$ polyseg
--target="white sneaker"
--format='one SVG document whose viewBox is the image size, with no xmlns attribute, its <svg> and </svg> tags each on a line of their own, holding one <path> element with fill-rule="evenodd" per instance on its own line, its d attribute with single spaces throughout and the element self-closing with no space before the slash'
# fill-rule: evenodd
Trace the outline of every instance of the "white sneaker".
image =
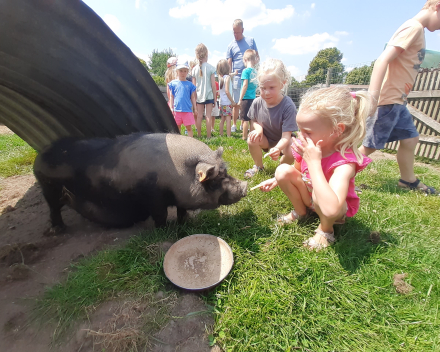
<svg viewBox="0 0 440 352">
<path fill-rule="evenodd" d="M 236 132 L 236 127 L 234 124 L 231 128 L 231 132 Z"/>
<path fill-rule="evenodd" d="M 240 131 L 244 130 L 243 129 L 242 125 L 240 125 Z"/>
</svg>

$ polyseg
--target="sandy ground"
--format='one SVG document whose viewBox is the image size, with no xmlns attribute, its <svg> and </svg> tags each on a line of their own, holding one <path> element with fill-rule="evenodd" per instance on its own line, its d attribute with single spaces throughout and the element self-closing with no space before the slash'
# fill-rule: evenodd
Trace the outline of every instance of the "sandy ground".
<svg viewBox="0 0 440 352">
<path fill-rule="evenodd" d="M 127 229 L 108 229 L 88 221 L 67 207 L 62 210 L 62 215 L 67 227 L 66 233 L 55 237 L 45 237 L 42 232 L 49 227 L 49 210 L 33 175 L 25 175 L 0 179 L 0 351 L 5 352 L 19 351 L 48 352 L 54 327 L 50 326 L 39 329 L 29 323 L 30 307 L 34 299 L 40 296 L 46 288 L 63 281 L 66 276 L 65 272 L 71 263 L 104 247 L 122 244 L 130 237 L 136 235 L 142 230 L 152 228 L 153 222 L 149 220 Z M 149 309 L 132 308 L 142 306 L 142 302 L 135 302 L 123 312 L 121 308 L 131 302 L 105 302 L 92 313 L 88 322 L 73 328 L 71 338 L 60 346 L 52 347 L 52 351 L 74 352 L 83 351 L 112 350 L 102 338 L 103 331 L 115 322 L 118 313 L 128 319 L 127 325 L 138 316 L 145 313 Z M 160 331 L 154 332 L 149 351 L 210 351 L 206 332 L 213 323 L 212 314 L 196 315 L 183 319 L 173 319 Z M 168 294 L 158 293 L 165 296 L 157 298 L 156 307 L 162 302 L 170 307 L 172 317 L 184 317 L 189 313 L 203 311 L 208 309 L 198 295 L 176 290 L 173 294 L 175 298 L 171 302 Z M 13 133 L 4 126 L 0 126 L 0 133 Z M 175 218 L 176 214 L 171 211 L 169 218 Z M 94 336 L 90 336 L 89 330 L 97 332 Z M 114 350 L 123 351 L 119 347 Z"/>
</svg>

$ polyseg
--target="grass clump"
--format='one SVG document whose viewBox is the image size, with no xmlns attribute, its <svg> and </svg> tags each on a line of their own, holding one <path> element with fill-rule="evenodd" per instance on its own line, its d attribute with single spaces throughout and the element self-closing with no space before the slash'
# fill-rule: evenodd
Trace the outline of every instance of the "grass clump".
<svg viewBox="0 0 440 352">
<path fill-rule="evenodd" d="M 35 150 L 15 134 L 7 135 L 0 135 L 0 176 L 5 178 L 10 176 L 26 174 L 32 172 L 33 163 L 37 154 Z"/>
<path fill-rule="evenodd" d="M 317 218 L 301 225 L 295 224 L 281 227 L 276 224 L 276 217 L 291 210 L 291 206 L 287 198 L 278 188 L 268 194 L 255 190 L 237 204 L 203 212 L 183 225 L 171 225 L 132 238 L 124 248 L 106 250 L 75 265 L 67 280 L 48 291 L 39 303 L 39 313 L 58 322 L 57 334 L 66 329 L 72 320 L 86 315 L 90 308 L 112 297 L 127 295 L 138 297 L 146 293 L 164 289 L 166 282 L 162 267 L 162 255 L 152 249 L 155 243 L 176 240 L 189 234 L 206 233 L 221 237 L 233 248 L 235 263 L 232 273 L 218 287 L 203 294 L 208 303 L 215 307 L 214 338 L 224 351 L 440 351 L 440 326 L 438 310 L 440 305 L 440 264 L 438 253 L 440 242 L 438 226 L 440 222 L 440 198 L 401 190 L 396 187 L 399 173 L 396 161 L 381 160 L 373 163 L 357 177 L 356 183 L 369 185 L 361 195 L 361 207 L 358 214 L 344 225 L 336 227 L 337 244 L 318 253 L 309 251 L 301 243 L 311 235 L 318 224 Z M 234 133 L 233 138 L 217 137 L 205 141 L 213 150 L 222 145 L 230 174 L 242 179 L 245 170 L 253 164 L 245 142 L 241 140 L 238 133 Z M 422 181 L 440 189 L 440 173 L 427 167 L 417 166 L 416 172 Z M 278 163 L 265 160 L 265 169 L 249 181 L 249 188 L 272 176 Z M 407 274 L 405 281 L 415 288 L 406 295 L 398 293 L 393 285 L 394 274 Z"/>
</svg>

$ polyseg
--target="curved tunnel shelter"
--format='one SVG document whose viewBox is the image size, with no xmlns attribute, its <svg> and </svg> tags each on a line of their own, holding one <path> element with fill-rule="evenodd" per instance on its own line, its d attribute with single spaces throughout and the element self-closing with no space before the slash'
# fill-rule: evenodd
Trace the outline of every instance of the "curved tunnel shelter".
<svg viewBox="0 0 440 352">
<path fill-rule="evenodd" d="M 153 132 L 178 132 L 177 126 L 162 94 L 147 71 L 132 52 L 86 4 L 79 0 L 0 0 L 0 122 L 8 127 L 38 151 L 59 138 L 67 136 L 88 137 L 108 137 L 140 131 Z"/>
</svg>

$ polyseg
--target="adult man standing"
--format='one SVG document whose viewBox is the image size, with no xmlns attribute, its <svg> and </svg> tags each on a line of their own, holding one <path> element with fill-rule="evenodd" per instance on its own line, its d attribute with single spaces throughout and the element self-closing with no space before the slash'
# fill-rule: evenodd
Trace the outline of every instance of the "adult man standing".
<svg viewBox="0 0 440 352">
<path fill-rule="evenodd" d="M 243 35 L 244 29 L 242 19 L 236 19 L 233 23 L 234 40 L 229 44 L 226 55 L 230 68 L 231 72 L 237 71 L 233 79 L 233 99 L 237 104 L 240 96 L 241 82 L 241 75 L 244 68 L 243 57 L 244 52 L 249 49 L 255 50 L 257 54 L 257 62 L 259 61 L 259 57 L 257 47 L 255 41 L 252 37 L 246 37 Z M 239 107 L 233 107 L 233 124 L 231 128 L 231 132 L 236 132 L 236 124 L 239 114 Z"/>
</svg>

